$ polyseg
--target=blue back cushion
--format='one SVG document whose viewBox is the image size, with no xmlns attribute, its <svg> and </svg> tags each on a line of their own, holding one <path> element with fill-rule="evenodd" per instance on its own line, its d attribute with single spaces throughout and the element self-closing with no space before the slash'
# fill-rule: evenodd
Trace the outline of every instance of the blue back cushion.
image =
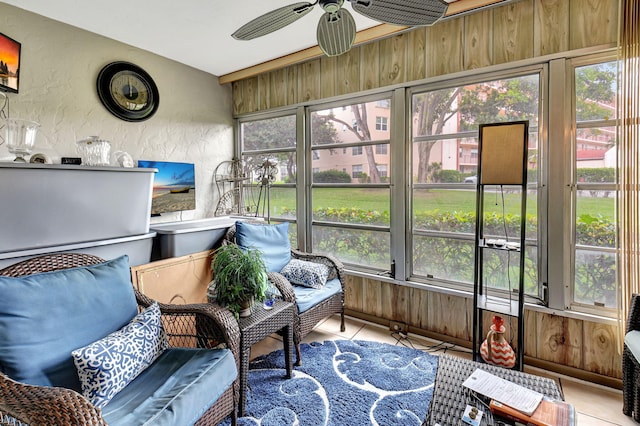
<svg viewBox="0 0 640 426">
<path fill-rule="evenodd" d="M 18 278 L 0 277 L 0 367 L 5 374 L 14 379 L 29 384 L 65 387 L 80 391 L 80 384 L 70 352 L 93 342 L 124 326 L 137 314 L 137 304 L 131 283 L 128 256 L 122 257 L 96 265 L 38 274 Z"/>
<path fill-rule="evenodd" d="M 239 246 L 244 249 L 258 249 L 261 253 L 268 272 L 280 272 L 285 265 L 291 260 L 291 247 L 288 234 L 289 222 L 284 222 L 276 225 L 264 224 L 254 224 L 238 221 L 236 224 L 236 241 Z"/>
</svg>

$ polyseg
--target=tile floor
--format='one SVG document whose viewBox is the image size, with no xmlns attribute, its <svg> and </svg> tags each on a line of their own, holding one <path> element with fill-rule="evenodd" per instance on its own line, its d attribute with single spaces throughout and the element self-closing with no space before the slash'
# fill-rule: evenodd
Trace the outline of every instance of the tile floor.
<svg viewBox="0 0 640 426">
<path fill-rule="evenodd" d="M 577 426 L 586 426 L 637 425 L 634 421 L 622 413 L 622 395 L 621 391 L 583 381 L 569 377 L 559 375 L 541 370 L 526 368 L 528 373 L 544 375 L 558 379 L 565 396 L 565 400 L 573 404 L 577 413 Z M 339 317 L 336 315 L 319 324 L 303 341 L 307 342 L 340 339 L 372 340 L 393 344 L 410 344 L 419 349 L 423 349 L 434 346 L 441 342 L 434 341 L 415 335 L 409 335 L 409 341 L 403 340 L 398 342 L 385 327 L 352 318 L 346 317 L 346 330 L 343 334 L 339 330 Z M 282 348 L 282 344 L 278 336 L 274 335 L 253 346 L 251 356 L 255 357 Z M 469 350 L 462 348 L 449 348 L 448 354 L 470 357 Z M 437 354 L 443 352 L 432 350 L 431 353 Z"/>
</svg>

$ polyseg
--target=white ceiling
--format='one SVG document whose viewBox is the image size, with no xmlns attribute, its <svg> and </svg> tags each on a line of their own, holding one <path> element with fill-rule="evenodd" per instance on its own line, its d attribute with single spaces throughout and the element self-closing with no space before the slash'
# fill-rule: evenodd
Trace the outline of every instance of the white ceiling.
<svg viewBox="0 0 640 426">
<path fill-rule="evenodd" d="M 231 34 L 246 22 L 274 9 L 294 3 L 301 0 L 3 0 L 3 2 L 128 44 L 177 61 L 218 76 L 242 69 L 316 45 L 316 27 L 323 10 L 318 6 L 310 13 L 289 26 L 266 36 L 249 41 L 239 41 L 232 38 Z M 345 2 L 345 7 L 349 8 L 356 21 L 358 31 L 380 24 L 351 10 L 349 2 Z M 445 0 L 451 3 L 459 0 Z"/>
</svg>

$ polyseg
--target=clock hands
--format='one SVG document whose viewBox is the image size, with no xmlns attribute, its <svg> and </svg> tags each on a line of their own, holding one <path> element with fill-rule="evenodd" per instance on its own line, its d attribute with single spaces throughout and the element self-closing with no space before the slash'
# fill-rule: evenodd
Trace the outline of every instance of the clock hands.
<svg viewBox="0 0 640 426">
<path fill-rule="evenodd" d="M 122 87 L 122 93 L 126 99 L 130 100 L 128 101 L 133 101 L 138 98 L 140 94 L 135 85 L 132 84 L 132 79 L 131 75 L 127 75 L 127 84 Z"/>
</svg>

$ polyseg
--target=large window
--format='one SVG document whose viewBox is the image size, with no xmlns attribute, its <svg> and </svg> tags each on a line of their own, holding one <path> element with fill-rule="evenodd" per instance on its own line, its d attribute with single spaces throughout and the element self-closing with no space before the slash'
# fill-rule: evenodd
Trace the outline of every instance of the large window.
<svg viewBox="0 0 640 426">
<path fill-rule="evenodd" d="M 548 302 L 549 307 L 612 316 L 617 308 L 615 199 L 616 195 L 616 58 L 600 54 L 568 59 L 558 57 L 548 62 L 485 74 L 469 73 L 458 78 L 328 103 L 316 102 L 277 114 L 272 113 L 240 119 L 240 153 L 246 167 L 256 172 L 264 163 L 276 163 L 277 174 L 267 189 L 255 172 L 243 185 L 252 189 L 258 203 L 251 209 L 262 217 L 267 196 L 271 219 L 295 222 L 301 248 L 321 253 L 331 253 L 343 261 L 347 268 L 387 276 L 419 286 L 433 285 L 471 292 L 473 280 L 479 124 L 525 120 L 529 122 L 526 229 L 525 290 L 528 302 Z M 485 225 L 492 227 L 486 237 L 502 239 L 520 234 L 520 188 L 506 187 L 485 188 Z M 516 258 L 503 255 L 486 259 L 485 271 L 514 271 L 519 266 Z M 492 292 L 503 293 L 511 287 L 509 280 L 486 281 Z"/>
<path fill-rule="evenodd" d="M 286 115 L 285 116 L 240 122 L 241 158 L 247 179 L 237 184 L 245 189 L 245 196 L 242 202 L 247 206 L 244 211 L 255 212 L 254 215 L 279 220 L 295 221 L 296 215 L 296 178 L 297 168 L 296 145 L 296 115 Z M 296 239 L 296 226 L 290 226 L 290 234 L 293 243 Z"/>
<path fill-rule="evenodd" d="M 538 282 L 536 161 L 540 90 L 538 73 L 519 77 L 479 82 L 433 90 L 417 90 L 413 93 L 411 117 L 412 127 L 412 215 L 411 274 L 417 280 L 435 280 L 444 283 L 468 285 L 473 284 L 476 186 L 478 162 L 478 124 L 524 120 L 529 120 L 529 187 L 527 193 L 527 253 L 525 286 L 527 294 L 539 297 L 541 293 Z M 494 229 L 494 237 L 504 239 L 510 235 L 519 235 L 520 213 L 520 195 L 510 188 L 494 187 L 487 190 L 495 194 L 495 198 L 485 209 L 485 224 Z M 505 270 L 518 262 L 503 256 L 494 256 L 484 270 L 497 269 Z M 506 283 L 500 282 L 494 285 L 507 287 Z"/>
<path fill-rule="evenodd" d="M 572 159 L 574 172 L 574 181 L 572 197 L 574 204 L 572 251 L 574 257 L 572 303 L 578 307 L 597 307 L 613 308 L 617 306 L 615 255 L 616 229 L 615 215 L 616 177 L 616 62 L 611 62 L 575 66 L 574 72 L 574 138 Z"/>
<path fill-rule="evenodd" d="M 332 152 L 333 155 L 320 155 L 318 160 L 313 160 L 312 167 L 321 170 L 311 176 L 311 205 L 312 241 L 313 251 L 332 253 L 342 259 L 345 264 L 358 268 L 386 270 L 390 268 L 390 186 L 387 167 L 377 167 L 381 164 L 388 164 L 390 142 L 387 131 L 375 131 L 380 120 L 379 114 L 385 114 L 385 126 L 390 125 L 391 108 L 382 109 L 379 105 L 390 105 L 390 99 L 376 100 L 311 110 L 310 118 L 313 125 L 310 136 L 310 149 L 314 152 Z M 344 155 L 343 145 L 350 147 L 352 155 Z M 351 170 L 351 174 L 343 173 L 344 169 Z"/>
</svg>

